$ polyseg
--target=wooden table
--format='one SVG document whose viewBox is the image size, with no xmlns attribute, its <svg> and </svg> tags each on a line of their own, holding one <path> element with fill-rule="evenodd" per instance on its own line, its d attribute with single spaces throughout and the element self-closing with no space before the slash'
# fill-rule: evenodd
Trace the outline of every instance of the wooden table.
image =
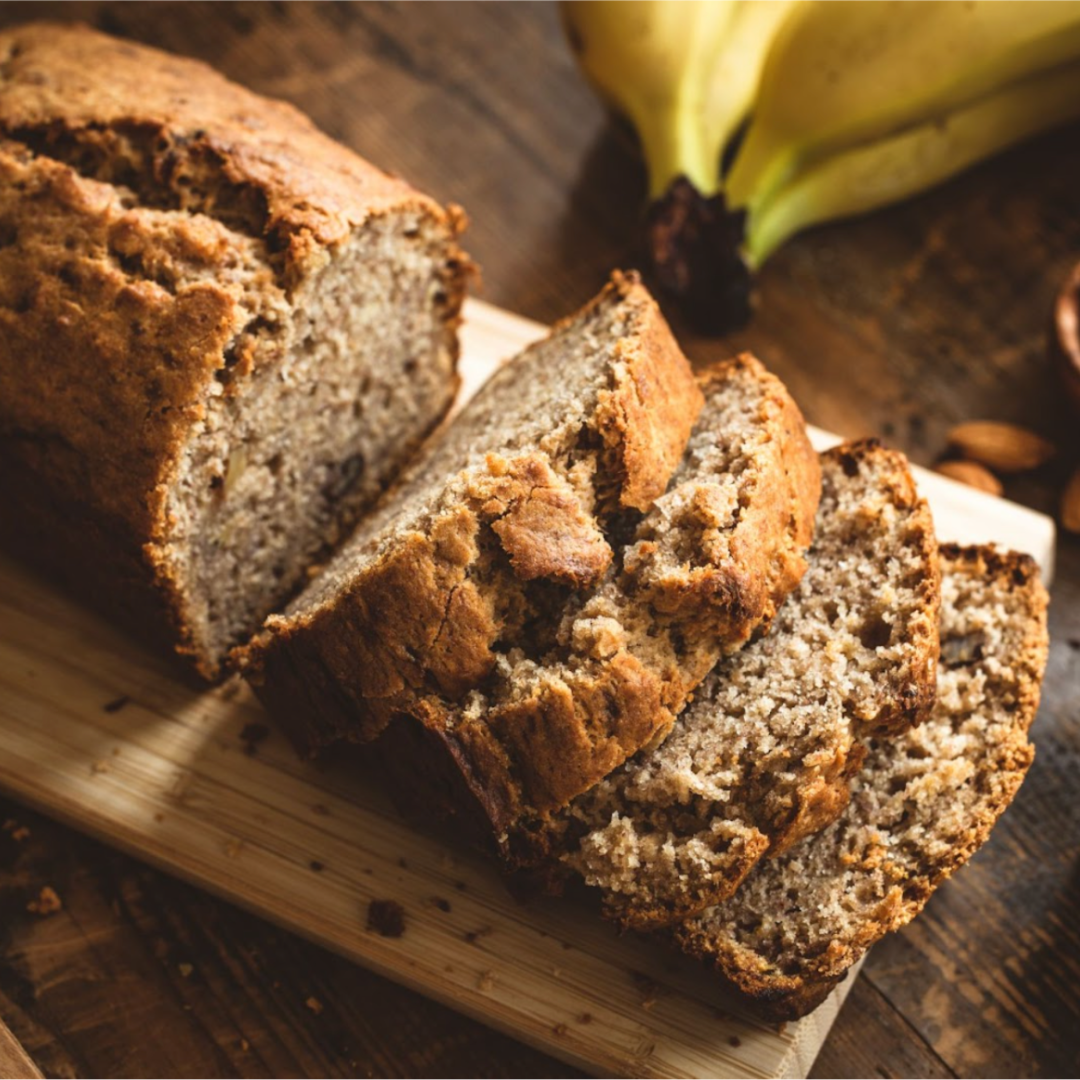
<svg viewBox="0 0 1080 1080">
<path fill-rule="evenodd" d="M 633 265 L 644 178 L 629 137 L 609 127 L 563 49 L 554 6 L 526 4 L 225 4 L 8 3 L 0 7 L 0 25 L 39 17 L 82 18 L 103 29 L 206 59 L 240 82 L 295 102 L 334 136 L 442 199 L 462 203 L 473 217 L 467 247 L 483 267 L 486 300 L 548 322 L 590 297 L 613 266 Z M 569 1068 L 12 803 L 0 805 L 0 1015 L 48 1075 L 326 1075 L 571 1076 Z M 1077 420 L 1068 415 L 1044 352 L 1046 319 L 1054 288 L 1080 252 L 1080 130 L 1074 128 L 1025 146 L 920 199 L 861 221 L 823 228 L 786 246 L 761 276 L 761 307 L 752 328 L 726 341 L 698 340 L 678 326 L 688 352 L 698 362 L 751 346 L 789 385 L 812 422 L 847 435 L 879 434 L 925 465 L 940 455 L 948 426 L 964 418 L 1008 418 L 1037 428 L 1062 448 L 1057 464 L 1008 483 L 1008 497 L 1051 513 L 1065 477 L 1080 455 Z M 1039 756 L 1020 796 L 958 886 L 941 889 L 918 922 L 875 948 L 816 1065 L 817 1076 L 1076 1075 L 1080 1062 L 1080 542 L 1065 537 L 1060 545 L 1051 619 L 1052 651 L 1035 738 Z M 45 918 L 26 909 L 45 885 L 55 890 L 63 909 Z"/>
</svg>

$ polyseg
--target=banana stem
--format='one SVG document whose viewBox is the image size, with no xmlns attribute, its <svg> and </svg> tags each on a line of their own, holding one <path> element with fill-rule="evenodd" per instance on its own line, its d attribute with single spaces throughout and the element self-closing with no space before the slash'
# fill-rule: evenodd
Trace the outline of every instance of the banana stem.
<svg viewBox="0 0 1080 1080">
<path fill-rule="evenodd" d="M 679 176 L 659 198 L 650 204 L 645 225 L 648 253 L 657 281 L 665 291 L 678 299 L 681 307 L 697 330 L 707 333 L 720 333 L 741 327 L 749 320 L 751 277 L 740 251 L 744 228 L 744 214 L 727 212 L 722 193 L 705 198 L 685 176 Z"/>
</svg>

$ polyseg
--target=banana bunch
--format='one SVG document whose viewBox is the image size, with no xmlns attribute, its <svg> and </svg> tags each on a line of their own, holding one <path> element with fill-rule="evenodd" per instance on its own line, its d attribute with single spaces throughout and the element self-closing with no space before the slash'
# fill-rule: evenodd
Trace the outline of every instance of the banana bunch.
<svg viewBox="0 0 1080 1080">
<path fill-rule="evenodd" d="M 648 248 L 660 284 L 679 298 L 706 328 L 721 329 L 746 320 L 752 274 L 785 239 L 810 225 L 875 209 L 922 191 L 1012 144 L 1080 116 L 1080 2 L 1052 0 L 873 0 L 849 3 L 830 0 L 572 0 L 562 6 L 566 31 L 582 67 L 599 92 L 638 131 L 649 172 Z"/>
</svg>

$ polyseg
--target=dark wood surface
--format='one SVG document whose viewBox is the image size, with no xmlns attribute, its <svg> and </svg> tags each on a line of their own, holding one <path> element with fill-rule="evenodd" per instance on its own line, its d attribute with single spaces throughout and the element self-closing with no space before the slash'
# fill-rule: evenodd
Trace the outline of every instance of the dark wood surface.
<svg viewBox="0 0 1080 1080">
<path fill-rule="evenodd" d="M 201 58 L 257 90 L 292 100 L 337 138 L 442 199 L 462 203 L 473 218 L 466 245 L 483 267 L 485 299 L 547 322 L 589 298 L 613 266 L 634 265 L 644 179 L 631 139 L 609 125 L 563 49 L 554 6 L 526 4 L 226 4 L 8 3 L 0 6 L 0 25 L 36 18 L 83 19 L 103 29 Z M 569 1068 L 7 801 L 0 803 L 0 1015 L 47 1075 L 184 1076 L 276 1075 L 574 1076 Z M 1080 423 L 1068 414 L 1045 353 L 1046 320 L 1056 285 L 1080 254 L 1080 130 L 1072 128 L 1019 148 L 922 198 L 855 222 L 821 228 L 787 245 L 761 275 L 761 307 L 751 328 L 726 342 L 682 338 L 696 361 L 750 346 L 787 381 L 811 421 L 846 435 L 880 434 L 925 465 L 941 454 L 949 425 L 967 418 L 1011 419 L 1028 424 L 1058 443 L 1057 463 L 1007 483 L 1007 496 L 1052 513 L 1067 473 L 1080 456 Z M 876 947 L 816 1065 L 816 1076 L 1069 1076 L 1080 1069 L 1080 542 L 1064 537 L 1052 596 L 1052 651 L 1035 738 L 1039 753 L 1029 779 L 988 845 L 912 926 Z M 55 890 L 63 908 L 46 916 L 27 909 L 45 885 Z"/>
</svg>

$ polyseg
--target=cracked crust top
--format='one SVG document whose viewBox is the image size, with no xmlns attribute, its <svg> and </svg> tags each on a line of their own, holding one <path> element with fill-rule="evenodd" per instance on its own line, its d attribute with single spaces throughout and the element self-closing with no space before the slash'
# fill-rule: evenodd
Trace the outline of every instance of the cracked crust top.
<svg viewBox="0 0 1080 1080">
<path fill-rule="evenodd" d="M 197 207 L 209 195 L 214 204 L 211 214 L 247 233 L 264 237 L 272 251 L 283 255 L 288 278 L 300 273 L 321 248 L 338 243 L 370 217 L 404 205 L 448 221 L 460 211 L 446 210 L 320 132 L 304 114 L 288 103 L 263 97 L 230 81 L 203 62 L 101 34 L 82 24 L 39 22 L 0 31 L 0 127 L 14 139 L 36 147 L 52 146 L 84 161 L 119 158 L 112 180 L 135 187 L 148 182 L 171 190 L 180 206 Z"/>
</svg>

